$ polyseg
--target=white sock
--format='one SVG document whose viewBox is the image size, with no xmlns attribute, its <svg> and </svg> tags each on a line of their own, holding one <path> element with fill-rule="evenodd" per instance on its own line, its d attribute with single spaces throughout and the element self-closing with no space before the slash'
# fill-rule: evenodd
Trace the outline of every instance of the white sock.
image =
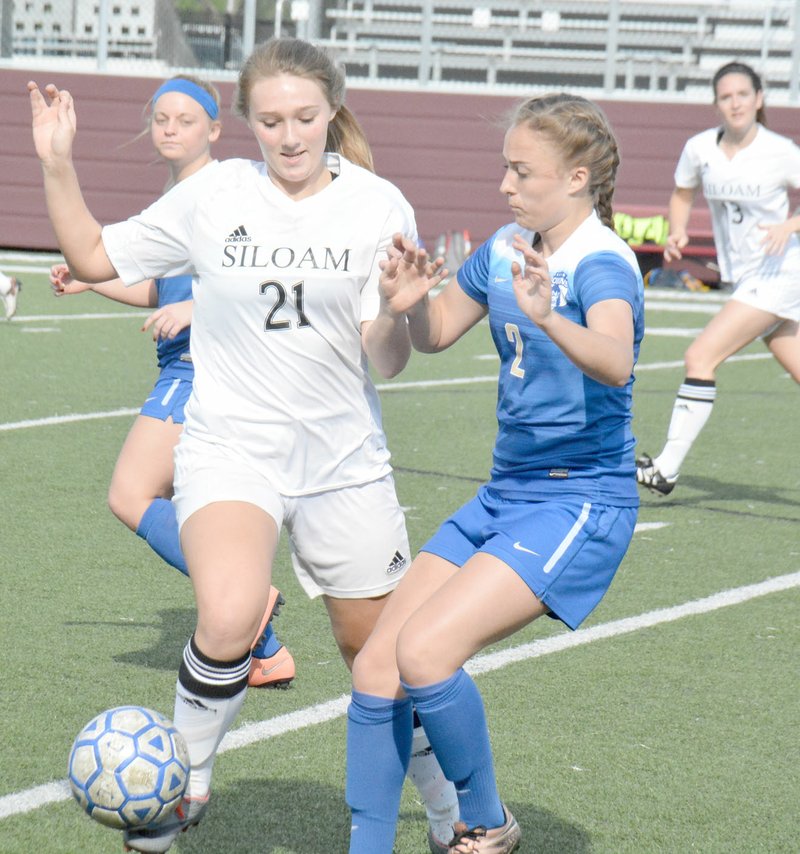
<svg viewBox="0 0 800 854">
<path fill-rule="evenodd" d="M 438 841 L 447 844 L 453 836 L 453 823 L 459 819 L 458 802 L 454 784 L 446 779 L 423 728 L 417 725 L 413 730 L 412 752 L 407 774 L 419 792 L 426 810 L 431 830 Z"/>
<path fill-rule="evenodd" d="M 245 698 L 250 655 L 237 662 L 216 662 L 203 655 L 196 647 L 193 638 L 186 648 L 177 684 L 173 722 L 187 742 L 191 767 L 187 797 L 202 798 L 208 795 L 214 761 L 219 744 L 239 712 Z M 234 690 L 233 696 L 225 696 Z"/>
<path fill-rule="evenodd" d="M 687 378 L 680 387 L 674 404 L 666 443 L 661 453 L 654 460 L 655 466 L 666 479 L 676 477 L 692 445 L 702 430 L 711 414 L 716 394 L 716 388 L 714 380 L 700 380 Z"/>
</svg>

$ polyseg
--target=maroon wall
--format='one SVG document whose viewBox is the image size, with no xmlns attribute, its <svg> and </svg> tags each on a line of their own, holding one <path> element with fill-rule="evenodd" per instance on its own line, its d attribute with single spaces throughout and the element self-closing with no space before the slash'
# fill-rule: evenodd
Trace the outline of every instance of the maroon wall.
<svg viewBox="0 0 800 854">
<path fill-rule="evenodd" d="M 74 93 L 78 118 L 75 161 L 88 205 L 102 223 L 120 220 L 142 209 L 160 193 L 167 173 L 154 159 L 148 137 L 135 139 L 143 126 L 142 108 L 159 83 L 159 79 L 5 70 L 0 73 L 0 108 L 4 117 L 3 145 L 0 149 L 0 247 L 55 250 L 56 244 L 46 213 L 39 167 L 33 151 L 26 83 L 31 77 L 42 85 L 52 81 Z M 502 130 L 497 122 L 517 100 L 508 97 L 351 89 L 347 101 L 362 122 L 373 147 L 377 171 L 399 186 L 416 210 L 419 232 L 429 246 L 439 233 L 454 229 L 469 229 L 475 243 L 484 239 L 510 218 L 498 188 L 502 175 Z M 633 214 L 650 207 L 665 213 L 676 159 L 687 136 L 714 123 L 716 115 L 709 105 L 617 101 L 601 102 L 619 138 L 622 156 L 614 207 Z M 220 158 L 232 156 L 259 157 L 258 149 L 244 122 L 229 113 L 234 84 L 222 83 L 224 130 L 214 152 Z M 791 136 L 798 132 L 797 110 L 769 108 L 770 127 Z"/>
</svg>

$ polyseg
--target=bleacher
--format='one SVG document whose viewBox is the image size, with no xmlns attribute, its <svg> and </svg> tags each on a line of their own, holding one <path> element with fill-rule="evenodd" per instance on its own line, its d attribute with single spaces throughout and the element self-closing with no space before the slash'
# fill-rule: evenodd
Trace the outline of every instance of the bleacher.
<svg viewBox="0 0 800 854">
<path fill-rule="evenodd" d="M 610 91 L 678 93 L 708 86 L 715 69 L 730 57 L 741 57 L 767 72 L 771 90 L 789 89 L 793 52 L 799 52 L 794 22 L 795 0 L 774 0 L 770 3 L 738 0 L 710 0 L 706 3 L 620 0 L 615 4 L 593 0 L 551 0 L 546 7 L 523 0 L 478 0 L 478 6 L 459 0 L 339 0 L 326 9 L 325 41 L 347 65 L 349 75 L 373 80 L 390 79 L 421 83 L 475 83 L 487 85 L 563 85 Z"/>
</svg>

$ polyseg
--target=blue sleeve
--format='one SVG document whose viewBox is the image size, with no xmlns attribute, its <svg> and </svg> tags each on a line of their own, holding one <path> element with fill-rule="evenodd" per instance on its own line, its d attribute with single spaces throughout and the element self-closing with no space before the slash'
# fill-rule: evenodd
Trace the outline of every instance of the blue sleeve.
<svg viewBox="0 0 800 854">
<path fill-rule="evenodd" d="M 155 279 L 158 297 L 158 307 L 192 299 L 192 283 L 193 277 L 187 274 L 173 277 L 159 278 Z"/>
<path fill-rule="evenodd" d="M 620 299 L 626 301 L 631 307 L 634 326 L 634 355 L 638 359 L 638 347 L 644 335 L 644 291 L 641 277 L 622 256 L 610 251 L 602 251 L 590 255 L 580 262 L 575 272 L 576 298 L 584 319 L 590 307 L 600 301 L 611 299 Z"/>
<path fill-rule="evenodd" d="M 487 240 L 467 258 L 457 272 L 457 281 L 464 292 L 474 300 L 482 305 L 488 305 L 488 295 L 489 275 L 491 256 L 491 240 Z"/>
<path fill-rule="evenodd" d="M 584 315 L 592 305 L 600 301 L 610 299 L 622 299 L 629 303 L 635 315 L 639 309 L 644 294 L 637 275 L 628 262 L 617 253 L 610 251 L 603 251 L 590 254 L 578 264 L 575 273 L 576 298 Z"/>
</svg>

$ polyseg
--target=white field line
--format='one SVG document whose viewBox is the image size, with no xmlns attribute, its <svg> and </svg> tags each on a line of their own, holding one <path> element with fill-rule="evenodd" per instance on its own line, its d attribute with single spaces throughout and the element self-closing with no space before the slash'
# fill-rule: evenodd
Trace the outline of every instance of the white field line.
<svg viewBox="0 0 800 854">
<path fill-rule="evenodd" d="M 117 311 L 119 312 L 74 314 L 56 315 L 49 314 L 43 315 L 18 315 L 13 318 L 11 322 L 15 324 L 34 322 L 66 321 L 75 320 L 95 320 L 126 319 L 140 317 L 146 317 L 152 312 L 148 311 Z"/>
<path fill-rule="evenodd" d="M 82 421 L 134 415 L 139 412 L 139 408 L 120 408 L 114 410 L 46 417 L 15 422 L 0 423 L 0 432 Z M 383 393 L 406 390 L 488 383 L 497 383 L 497 375 L 489 375 L 435 380 L 403 382 L 376 385 L 377 390 Z M 683 367 L 684 361 L 661 362 L 637 365 L 636 373 L 649 370 L 657 370 Z M 725 361 L 730 362 L 759 360 L 772 358 L 770 353 L 734 356 Z"/>
<path fill-rule="evenodd" d="M 660 337 L 671 337 L 694 338 L 698 336 L 702 330 L 701 328 L 690 329 L 688 328 L 662 327 L 645 327 L 645 337 L 653 336 Z"/>
<path fill-rule="evenodd" d="M 466 668 L 469 673 L 476 675 L 501 669 L 513 663 L 532 659 L 680 620 L 685 617 L 703 614 L 746 602 L 755 598 L 800 587 L 800 571 L 753 584 L 720 592 L 704 598 L 579 630 L 572 633 L 567 632 L 473 659 Z M 246 724 L 228 733 L 220 746 L 219 753 L 229 751 L 342 717 L 346 712 L 349 696 L 343 695 L 335 699 L 263 721 Z M 0 798 L 0 819 L 33 811 L 45 805 L 70 799 L 71 795 L 66 779 L 38 786 Z"/>
<path fill-rule="evenodd" d="M 0 424 L 0 432 L 36 427 L 48 426 L 73 422 L 124 416 L 137 415 L 141 408 L 121 408 L 115 410 L 91 413 L 76 413 L 71 415 L 53 416 Z"/>
</svg>

